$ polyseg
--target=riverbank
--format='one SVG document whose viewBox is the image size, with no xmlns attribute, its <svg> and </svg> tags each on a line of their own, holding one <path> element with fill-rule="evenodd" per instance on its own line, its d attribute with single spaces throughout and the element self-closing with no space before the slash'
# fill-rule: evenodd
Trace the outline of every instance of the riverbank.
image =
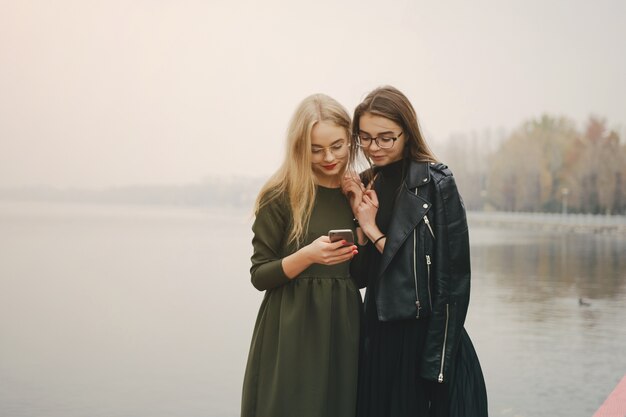
<svg viewBox="0 0 626 417">
<path fill-rule="evenodd" d="M 580 233 L 615 234 L 626 236 L 626 216 L 620 215 L 598 215 L 576 214 L 536 213 L 504 212 L 481 212 L 469 211 L 467 215 L 470 225 L 496 227 L 508 227 L 548 231 Z"/>
</svg>

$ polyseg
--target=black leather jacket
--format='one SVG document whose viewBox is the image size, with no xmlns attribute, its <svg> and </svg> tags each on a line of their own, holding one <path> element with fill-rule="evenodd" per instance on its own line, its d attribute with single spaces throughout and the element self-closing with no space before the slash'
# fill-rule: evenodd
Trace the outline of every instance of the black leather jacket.
<svg viewBox="0 0 626 417">
<path fill-rule="evenodd" d="M 421 376 L 429 380 L 444 382 L 456 353 L 468 306 L 470 289 L 470 262 L 468 230 L 463 202 L 459 194 L 451 172 L 444 164 L 411 161 L 405 178 L 394 204 L 393 213 L 379 267 L 375 301 L 379 320 L 386 321 L 409 319 L 429 319 L 428 331 L 421 363 Z M 351 263 L 351 273 L 357 279 L 366 275 L 368 264 L 366 257 L 357 255 Z"/>
</svg>

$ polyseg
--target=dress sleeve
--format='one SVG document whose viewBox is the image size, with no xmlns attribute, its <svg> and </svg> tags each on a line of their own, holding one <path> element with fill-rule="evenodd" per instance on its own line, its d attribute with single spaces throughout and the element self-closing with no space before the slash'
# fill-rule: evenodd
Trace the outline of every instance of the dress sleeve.
<svg viewBox="0 0 626 417">
<path fill-rule="evenodd" d="M 253 236 L 252 242 L 253 248 L 253 254 L 251 258 L 252 265 L 250 270 L 252 285 L 260 291 L 271 289 L 288 283 L 290 279 L 286 276 L 282 267 L 282 249 L 289 226 L 289 216 L 286 206 L 275 200 L 261 207 L 252 226 Z"/>
</svg>

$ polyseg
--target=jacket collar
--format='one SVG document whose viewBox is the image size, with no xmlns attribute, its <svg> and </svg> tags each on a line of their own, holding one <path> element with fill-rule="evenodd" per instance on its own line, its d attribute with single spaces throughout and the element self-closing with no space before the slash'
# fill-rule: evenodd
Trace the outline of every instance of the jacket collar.
<svg viewBox="0 0 626 417">
<path fill-rule="evenodd" d="M 431 179 L 429 171 L 429 162 L 419 162 L 411 160 L 409 164 L 408 171 L 405 181 L 407 189 L 411 189 L 427 184 Z"/>
<path fill-rule="evenodd" d="M 392 215 L 392 219 L 387 234 L 387 238 L 381 259 L 379 274 L 383 273 L 399 249 L 426 214 L 431 207 L 431 203 L 421 196 L 415 193 L 416 188 L 429 183 L 431 179 L 429 172 L 429 162 L 420 162 L 410 161 L 409 170 L 401 189 L 396 198 Z"/>
</svg>

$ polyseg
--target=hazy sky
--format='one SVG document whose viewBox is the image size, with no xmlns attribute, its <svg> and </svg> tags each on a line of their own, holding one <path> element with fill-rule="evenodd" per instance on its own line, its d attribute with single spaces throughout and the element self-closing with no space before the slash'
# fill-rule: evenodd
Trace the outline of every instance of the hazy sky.
<svg viewBox="0 0 626 417">
<path fill-rule="evenodd" d="M 341 101 L 350 112 L 369 89 L 389 83 L 403 90 L 414 103 L 424 129 L 435 148 L 452 133 L 495 128 L 513 129 L 525 120 L 545 112 L 567 116 L 582 124 L 591 113 L 607 118 L 610 126 L 626 132 L 626 1 L 543 0 L 439 2 L 415 0 L 284 1 L 86 0 L 0 0 L 0 186 L 47 184 L 59 186 L 97 186 L 196 182 L 208 176 L 267 175 L 275 170 L 283 158 L 284 132 L 297 102 L 311 93 L 324 92 Z"/>
</svg>

